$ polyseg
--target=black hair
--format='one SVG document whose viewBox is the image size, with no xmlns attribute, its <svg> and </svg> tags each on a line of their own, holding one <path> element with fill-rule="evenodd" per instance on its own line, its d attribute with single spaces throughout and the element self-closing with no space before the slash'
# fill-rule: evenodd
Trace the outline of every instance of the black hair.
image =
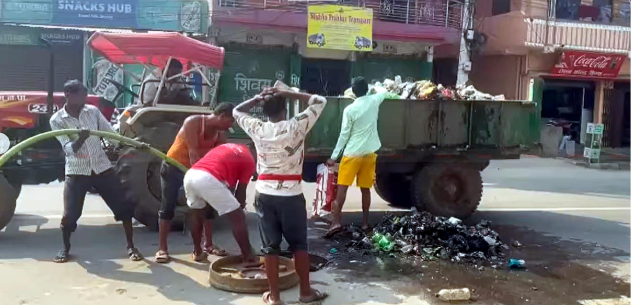
<svg viewBox="0 0 631 305">
<path fill-rule="evenodd" d="M 178 60 L 174 58 L 172 58 L 169 67 L 169 69 L 177 69 L 182 70 L 183 68 L 183 67 L 182 63 Z"/>
<path fill-rule="evenodd" d="M 227 102 L 221 102 L 213 109 L 213 113 L 217 115 L 221 115 L 232 116 L 233 110 L 235 106 L 231 103 Z"/>
<path fill-rule="evenodd" d="M 264 114 L 269 117 L 274 117 L 278 115 L 283 111 L 286 110 L 286 102 L 285 98 L 281 97 L 273 97 L 269 100 L 266 100 L 263 104 L 262 108 Z"/>
<path fill-rule="evenodd" d="M 363 77 L 359 76 L 355 77 L 352 81 L 352 88 L 353 94 L 357 97 L 361 97 L 366 95 L 368 91 L 368 85 L 366 81 Z"/>
<path fill-rule="evenodd" d="M 76 79 L 72 79 L 64 83 L 63 90 L 65 94 L 72 93 L 76 93 L 85 90 L 87 91 L 87 89 L 83 84 L 82 82 Z"/>
</svg>

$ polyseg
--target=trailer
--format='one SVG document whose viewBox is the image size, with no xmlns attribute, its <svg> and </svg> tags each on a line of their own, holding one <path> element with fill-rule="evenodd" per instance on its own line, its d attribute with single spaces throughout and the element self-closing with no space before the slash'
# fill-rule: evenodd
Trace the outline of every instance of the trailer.
<svg viewBox="0 0 631 305">
<path fill-rule="evenodd" d="M 481 200 L 483 187 L 481 173 L 489 164 L 490 160 L 505 159 L 519 159 L 520 155 L 536 147 L 539 140 L 540 116 L 540 103 L 536 101 L 480 101 L 458 100 L 386 100 L 381 104 L 378 122 L 378 130 L 382 146 L 378 152 L 375 187 L 378 194 L 386 201 L 395 206 L 410 208 L 414 206 L 419 210 L 426 210 L 436 215 L 466 218 L 476 210 Z M 327 106 L 305 141 L 305 164 L 303 176 L 304 181 L 315 181 L 316 167 L 330 158 L 340 133 L 343 110 L 354 100 L 346 98 L 328 98 Z M 293 106 L 294 113 L 305 109 L 306 105 L 295 102 Z"/>
</svg>

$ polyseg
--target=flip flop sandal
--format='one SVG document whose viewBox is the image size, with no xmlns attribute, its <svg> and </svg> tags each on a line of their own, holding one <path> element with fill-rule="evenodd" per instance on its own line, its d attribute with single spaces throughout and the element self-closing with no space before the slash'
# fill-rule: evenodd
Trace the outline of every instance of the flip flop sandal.
<svg viewBox="0 0 631 305">
<path fill-rule="evenodd" d="M 339 227 L 333 228 L 329 230 L 325 233 L 324 238 L 330 238 L 342 232 L 342 228 L 341 226 Z"/>
<path fill-rule="evenodd" d="M 305 299 L 301 298 L 299 298 L 299 302 L 303 304 L 318 304 L 320 303 L 329 296 L 326 292 L 321 292 L 315 289 L 312 290 L 313 295 L 310 297 Z"/>
<path fill-rule="evenodd" d="M 137 248 L 129 248 L 127 253 L 130 260 L 135 261 L 139 261 L 143 259 L 143 257 L 141 253 L 139 252 Z"/>
<path fill-rule="evenodd" d="M 228 252 L 215 246 L 212 247 L 208 247 L 203 250 L 206 254 L 211 255 L 222 257 L 228 256 Z"/>
<path fill-rule="evenodd" d="M 262 297 L 263 298 L 263 302 L 268 305 L 284 305 L 286 304 L 282 301 L 278 301 L 274 302 L 270 300 L 271 292 L 265 292 Z"/>
<path fill-rule="evenodd" d="M 202 262 L 206 260 L 207 258 L 207 254 L 204 252 L 203 252 L 199 254 L 191 253 L 191 259 L 196 262 Z"/>
<path fill-rule="evenodd" d="M 66 251 L 59 251 L 57 255 L 55 257 L 53 261 L 56 263 L 64 263 L 68 262 L 70 256 L 68 252 Z"/>
<path fill-rule="evenodd" d="M 158 251 L 155 255 L 155 260 L 156 262 L 161 264 L 165 264 L 170 262 L 170 257 L 167 251 Z"/>
</svg>

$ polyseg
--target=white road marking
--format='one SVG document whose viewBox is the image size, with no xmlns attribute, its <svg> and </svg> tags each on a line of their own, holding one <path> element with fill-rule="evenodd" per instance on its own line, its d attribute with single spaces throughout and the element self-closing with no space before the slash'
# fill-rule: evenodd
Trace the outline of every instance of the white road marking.
<svg viewBox="0 0 631 305">
<path fill-rule="evenodd" d="M 584 300 L 578 301 L 580 304 L 585 305 L 629 305 L 630 303 L 630 299 L 623 296 L 622 298 L 616 299 L 602 299 Z"/>
<path fill-rule="evenodd" d="M 498 185 L 498 183 L 482 183 L 483 186 L 491 186 Z"/>
<path fill-rule="evenodd" d="M 21 219 L 37 218 L 56 219 L 61 219 L 63 215 L 22 215 L 18 214 L 14 216 L 14 218 Z M 103 218 L 114 217 L 113 214 L 90 214 L 86 215 L 82 215 L 81 217 L 82 219 L 87 218 Z"/>
<path fill-rule="evenodd" d="M 631 198 L 630 196 L 626 195 L 618 195 L 612 194 L 596 193 L 589 192 L 584 194 L 588 195 L 597 196 L 615 198 L 627 199 Z"/>
<path fill-rule="evenodd" d="M 631 210 L 631 207 L 573 207 L 551 208 L 544 208 L 546 207 L 540 208 L 488 208 L 480 207 L 479 210 L 482 211 L 525 211 L 523 212 L 532 211 L 618 211 L 627 210 L 625 211 Z"/>
</svg>

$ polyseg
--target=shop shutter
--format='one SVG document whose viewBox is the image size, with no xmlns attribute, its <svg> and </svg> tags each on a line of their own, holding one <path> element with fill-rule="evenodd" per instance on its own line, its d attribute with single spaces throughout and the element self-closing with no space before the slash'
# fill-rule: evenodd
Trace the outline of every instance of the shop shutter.
<svg viewBox="0 0 631 305">
<path fill-rule="evenodd" d="M 290 73 L 290 56 L 291 52 L 287 50 L 269 49 L 254 49 L 238 46 L 227 46 L 224 61 L 224 66 L 221 72 L 220 77 L 218 91 L 218 102 L 223 102 L 240 103 L 260 93 L 262 87 L 265 83 L 273 86 L 276 80 L 280 80 L 289 85 L 291 80 Z M 265 119 L 260 112 L 260 107 L 255 107 L 253 111 L 255 115 Z M 242 130 L 237 130 L 237 137 L 246 137 Z"/>
<path fill-rule="evenodd" d="M 382 82 L 386 78 L 394 79 L 397 75 L 401 76 L 402 81 L 411 80 L 432 80 L 432 64 L 420 59 L 386 58 L 362 58 L 357 60 L 356 64 L 353 70 L 353 76 L 363 76 L 368 82 L 377 81 Z"/>
<path fill-rule="evenodd" d="M 0 80 L 0 91 L 47 91 L 48 87 L 49 59 L 49 50 L 43 47 L 33 46 L 16 46 L 2 45 L 0 48 Z M 64 82 L 70 79 L 77 79 L 82 80 L 83 76 L 83 54 L 81 49 L 76 47 L 55 46 L 55 82 L 54 87 L 55 91 L 62 91 Z"/>
</svg>

